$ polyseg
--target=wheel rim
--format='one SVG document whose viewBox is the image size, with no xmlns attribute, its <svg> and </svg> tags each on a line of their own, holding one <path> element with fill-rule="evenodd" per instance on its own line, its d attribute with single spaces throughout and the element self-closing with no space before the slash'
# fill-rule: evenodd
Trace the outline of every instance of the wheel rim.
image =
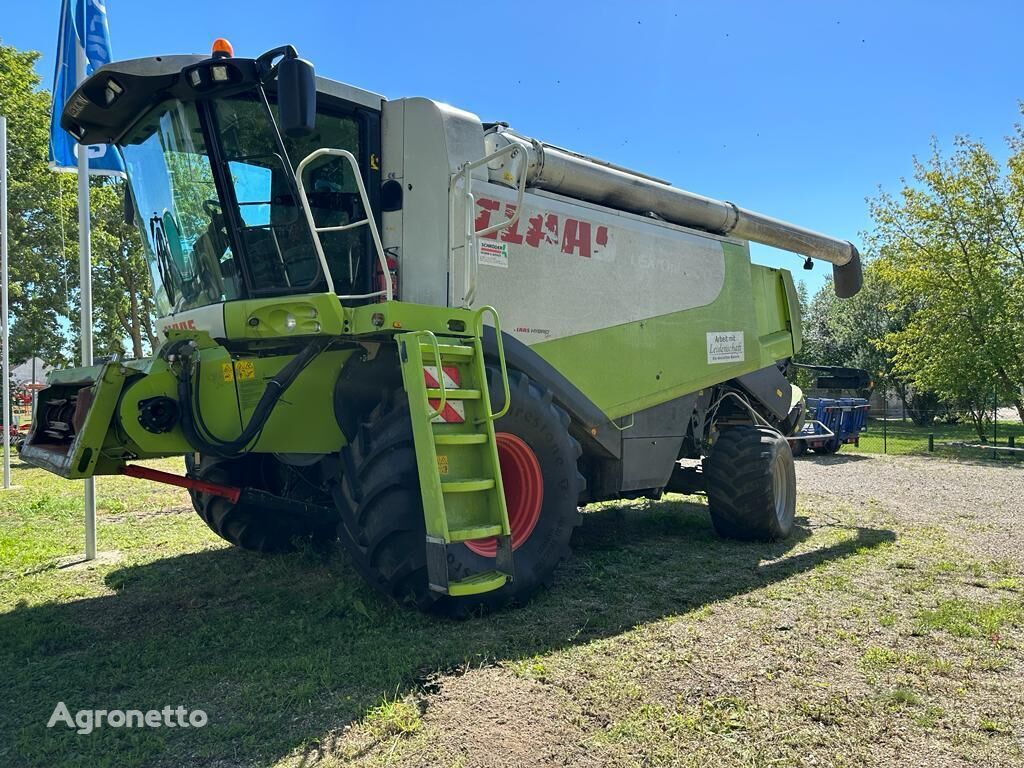
<svg viewBox="0 0 1024 768">
<path fill-rule="evenodd" d="M 780 524 L 784 523 L 787 516 L 787 510 L 788 494 L 786 465 L 781 456 L 777 456 L 772 466 L 772 471 L 773 491 L 776 517 Z"/>
<path fill-rule="evenodd" d="M 496 443 L 509 519 L 513 550 L 517 549 L 529 539 L 539 519 L 543 501 L 543 476 L 538 459 L 528 444 L 516 435 L 501 432 L 496 434 Z M 497 553 L 497 542 L 494 536 L 490 538 L 464 542 L 472 552 L 485 557 L 494 557 Z"/>
</svg>

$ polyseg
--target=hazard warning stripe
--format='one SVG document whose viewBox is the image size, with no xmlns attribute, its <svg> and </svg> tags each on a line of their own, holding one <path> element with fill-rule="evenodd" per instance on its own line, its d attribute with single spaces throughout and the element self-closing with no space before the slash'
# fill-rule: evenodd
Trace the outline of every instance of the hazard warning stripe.
<svg viewBox="0 0 1024 768">
<path fill-rule="evenodd" d="M 445 407 L 432 421 L 442 423 L 465 423 L 465 406 L 461 400 L 446 401 Z M 458 389 L 460 385 L 460 374 L 456 366 L 443 366 L 441 371 L 446 389 Z M 424 366 L 424 377 L 427 388 L 440 389 L 437 366 Z M 429 401 L 431 409 L 437 409 L 440 403 L 439 399 Z"/>
<path fill-rule="evenodd" d="M 455 389 L 460 388 L 460 374 L 457 366 L 443 366 L 442 371 L 444 378 L 444 384 L 446 388 Z M 438 378 L 438 370 L 436 366 L 424 366 L 425 380 L 429 388 L 439 388 Z"/>
</svg>

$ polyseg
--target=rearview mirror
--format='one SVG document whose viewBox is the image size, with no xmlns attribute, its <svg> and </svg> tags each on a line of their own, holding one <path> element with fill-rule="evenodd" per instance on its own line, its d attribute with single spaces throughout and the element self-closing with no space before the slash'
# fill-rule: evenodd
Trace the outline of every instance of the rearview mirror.
<svg viewBox="0 0 1024 768">
<path fill-rule="evenodd" d="M 293 138 L 297 138 L 308 135 L 314 131 L 316 114 L 316 93 L 315 70 L 310 62 L 297 58 L 285 57 L 279 63 L 277 69 L 277 91 L 281 130 L 284 135 Z"/>
</svg>

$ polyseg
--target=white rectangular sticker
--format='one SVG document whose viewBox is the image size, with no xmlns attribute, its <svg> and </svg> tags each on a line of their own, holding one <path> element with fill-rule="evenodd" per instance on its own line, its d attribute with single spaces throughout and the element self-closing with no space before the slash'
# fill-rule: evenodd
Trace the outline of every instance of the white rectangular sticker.
<svg viewBox="0 0 1024 768">
<path fill-rule="evenodd" d="M 485 265 L 497 267 L 508 268 L 508 244 L 504 242 L 498 242 L 480 239 L 478 251 L 478 263 Z"/>
<path fill-rule="evenodd" d="M 710 332 L 706 333 L 707 345 L 707 360 L 709 364 L 740 362 L 745 360 L 744 345 L 744 331 L 736 332 Z"/>
</svg>

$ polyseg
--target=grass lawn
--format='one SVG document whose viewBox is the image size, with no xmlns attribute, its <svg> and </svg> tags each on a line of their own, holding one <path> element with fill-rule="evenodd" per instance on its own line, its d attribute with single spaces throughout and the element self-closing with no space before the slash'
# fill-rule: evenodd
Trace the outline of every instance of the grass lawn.
<svg viewBox="0 0 1024 768">
<path fill-rule="evenodd" d="M 879 765 L 878 754 L 939 755 L 941 765 L 1012 765 L 1023 759 L 1019 742 L 1024 604 L 1020 566 L 962 549 L 962 542 L 934 527 L 902 522 L 880 508 L 800 503 L 798 533 L 786 543 L 744 544 L 719 540 L 712 532 L 702 500 L 684 497 L 592 507 L 554 586 L 526 607 L 459 623 L 426 617 L 383 600 L 359 581 L 340 552 L 262 557 L 227 547 L 200 523 L 183 492 L 125 478 L 99 478 L 99 548 L 117 555 L 88 568 L 60 568 L 58 562 L 81 550 L 80 485 L 16 465 L 16 489 L 0 496 L 0 766 L 498 765 Z M 98 729 L 87 736 L 45 726 L 58 700 L 76 709 L 160 709 L 167 705 L 206 710 L 210 722 L 204 729 Z M 155 465 L 177 472 L 177 461 Z"/>
<path fill-rule="evenodd" d="M 870 419 L 867 430 L 861 434 L 859 446 L 845 445 L 841 451 L 875 454 L 910 455 L 928 453 L 928 435 L 933 434 L 936 452 L 965 458 L 976 457 L 991 457 L 993 452 L 986 449 L 972 449 L 949 446 L 948 443 L 980 443 L 974 425 L 964 423 L 956 424 L 937 423 L 923 427 L 915 425 L 910 421 L 891 420 L 884 424 L 880 419 Z M 1008 437 L 1013 435 L 1017 447 L 1024 448 L 1024 425 L 1018 422 L 998 422 L 996 436 L 999 445 L 1006 446 Z M 992 430 L 990 425 L 987 431 L 987 440 L 992 444 Z M 1005 452 L 999 458 L 1006 458 L 1010 455 Z"/>
</svg>

